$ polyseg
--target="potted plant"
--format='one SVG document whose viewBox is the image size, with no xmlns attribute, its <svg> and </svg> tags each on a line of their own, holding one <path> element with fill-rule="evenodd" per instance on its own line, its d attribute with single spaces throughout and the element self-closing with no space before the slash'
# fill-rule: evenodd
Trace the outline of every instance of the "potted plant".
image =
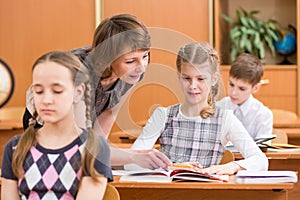
<svg viewBox="0 0 300 200">
<path fill-rule="evenodd" d="M 237 21 L 222 13 L 223 18 L 230 24 L 231 28 L 229 33 L 230 43 L 231 44 L 230 49 L 230 57 L 232 61 L 237 57 L 240 53 L 245 52 L 253 54 L 257 56 L 261 59 L 265 58 L 266 47 L 271 50 L 272 56 L 276 56 L 275 46 L 275 42 L 279 40 L 280 35 L 279 31 L 276 27 L 277 21 L 271 19 L 264 21 L 260 19 L 255 16 L 257 14 L 261 11 L 255 10 L 248 12 L 243 9 L 236 11 L 236 17 Z"/>
</svg>

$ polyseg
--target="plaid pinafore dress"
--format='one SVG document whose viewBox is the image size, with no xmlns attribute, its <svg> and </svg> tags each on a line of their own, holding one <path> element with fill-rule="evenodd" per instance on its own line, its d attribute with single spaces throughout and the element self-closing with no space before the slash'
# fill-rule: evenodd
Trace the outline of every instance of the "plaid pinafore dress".
<svg viewBox="0 0 300 200">
<path fill-rule="evenodd" d="M 200 117 L 194 120 L 193 119 L 189 119 L 181 115 L 179 111 L 180 107 L 180 103 L 167 108 L 167 119 L 164 130 L 162 132 L 160 138 L 161 150 L 164 154 L 168 156 L 173 163 L 188 162 L 199 162 L 204 168 L 213 165 L 218 165 L 224 153 L 224 148 L 221 142 L 221 125 L 224 112 L 223 110 L 217 108 L 215 114 L 207 119 L 203 119 Z"/>
</svg>

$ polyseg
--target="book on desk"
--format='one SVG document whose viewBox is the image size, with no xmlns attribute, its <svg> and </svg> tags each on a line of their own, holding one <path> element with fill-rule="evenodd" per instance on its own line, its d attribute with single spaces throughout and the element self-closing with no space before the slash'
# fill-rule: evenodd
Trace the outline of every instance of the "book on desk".
<svg viewBox="0 0 300 200">
<path fill-rule="evenodd" d="M 206 174 L 186 169 L 181 169 L 167 170 L 158 169 L 160 170 L 155 170 L 133 171 L 128 171 L 123 174 L 120 178 L 119 182 L 152 182 L 169 183 L 173 181 L 188 181 L 209 182 L 228 182 L 230 176 L 226 175 L 220 175 Z M 114 175 L 120 175 L 120 173 L 116 171 L 112 171 Z"/>
<path fill-rule="evenodd" d="M 267 171 L 253 171 L 241 170 L 237 172 L 236 177 L 236 182 L 239 183 L 286 183 L 286 182 L 295 183 L 298 181 L 297 174 L 295 171 L 277 171 L 273 170 Z"/>
</svg>

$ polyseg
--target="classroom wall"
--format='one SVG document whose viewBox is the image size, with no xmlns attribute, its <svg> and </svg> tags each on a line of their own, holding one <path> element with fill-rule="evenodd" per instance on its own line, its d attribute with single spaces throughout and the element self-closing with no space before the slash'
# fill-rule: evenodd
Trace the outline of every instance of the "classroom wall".
<svg viewBox="0 0 300 200">
<path fill-rule="evenodd" d="M 91 44 L 92 39 L 95 26 L 95 0 L 16 0 L 8 1 L 2 0 L 0 3 L 0 58 L 6 62 L 11 68 L 14 74 L 15 80 L 15 90 L 11 99 L 6 106 L 25 106 L 25 93 L 31 82 L 31 68 L 34 61 L 42 54 L 52 50 L 68 50 L 77 47 Z"/>
<path fill-rule="evenodd" d="M 11 99 L 5 107 L 16 106 L 25 106 L 25 94 L 31 82 L 31 68 L 33 63 L 41 54 L 53 50 L 62 49 L 66 50 L 85 45 L 91 44 L 96 22 L 96 2 L 100 7 L 100 11 L 101 19 L 120 13 L 130 13 L 135 15 L 143 21 L 153 35 L 151 55 L 151 64 L 148 68 L 143 81 L 133 90 L 119 115 L 121 119 L 130 119 L 137 121 L 147 119 L 151 112 L 158 104 L 165 106 L 175 103 L 181 98 L 175 71 L 175 65 L 176 53 L 179 46 L 188 41 L 196 40 L 201 41 L 209 41 L 209 9 L 208 4 L 209 0 L 202 1 L 194 0 L 189 0 L 188 5 L 186 1 L 178 0 L 166 0 L 162 1 L 156 0 L 120 0 L 116 1 L 104 0 L 44 0 L 40 1 L 34 0 L 15 0 L 13 1 L 0 1 L 0 26 L 6 28 L 1 28 L 0 35 L 0 58 L 7 62 L 12 69 L 15 77 L 15 90 Z M 122 120 L 120 120 L 126 124 L 130 124 Z M 164 28 L 160 30 L 156 28 Z"/>
<path fill-rule="evenodd" d="M 152 46 L 150 59 L 151 61 L 144 78 L 133 90 L 122 107 L 118 115 L 113 131 L 120 129 L 135 129 L 138 122 L 148 119 L 151 113 L 156 106 L 166 106 L 177 103 L 182 99 L 182 96 L 178 80 L 175 63 L 176 63 L 176 55 L 180 46 L 192 41 L 203 41 L 210 42 L 212 33 L 210 29 L 212 25 L 210 22 L 210 5 L 211 0 L 190 0 L 186 1 L 182 0 L 120 0 L 116 1 L 106 0 L 101 0 L 102 17 L 105 18 L 115 14 L 126 13 L 130 13 L 136 16 L 149 28 L 152 40 Z"/>
</svg>

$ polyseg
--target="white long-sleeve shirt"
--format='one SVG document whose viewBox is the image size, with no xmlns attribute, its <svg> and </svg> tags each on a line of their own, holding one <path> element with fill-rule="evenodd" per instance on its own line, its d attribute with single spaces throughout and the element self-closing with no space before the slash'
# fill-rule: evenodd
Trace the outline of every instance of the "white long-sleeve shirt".
<svg viewBox="0 0 300 200">
<path fill-rule="evenodd" d="M 229 97 L 225 97 L 215 104 L 220 108 L 234 110 L 238 108 L 239 107 L 241 113 L 240 114 L 239 119 L 242 123 L 250 135 L 253 139 L 268 137 L 272 136 L 273 124 L 273 115 L 271 110 L 265 106 L 251 95 L 250 96 L 246 102 L 239 106 L 231 102 L 230 98 Z"/>
<path fill-rule="evenodd" d="M 261 151 L 248 133 L 242 124 L 230 110 L 226 110 L 223 120 L 221 131 L 222 135 L 221 140 L 222 145 L 224 146 L 230 141 L 239 151 L 245 159 L 236 161 L 240 166 L 248 170 L 268 170 L 268 160 L 264 153 Z M 153 113 L 140 135 L 136 140 L 130 149 L 151 149 L 154 145 L 157 140 L 160 136 L 164 128 L 167 118 L 167 108 L 158 107 Z M 200 121 L 203 119 L 199 116 L 194 117 L 190 117 L 184 116 L 179 110 L 179 114 L 183 117 L 190 120 L 195 120 Z M 126 169 L 132 169 L 132 166 L 125 166 Z"/>
</svg>

